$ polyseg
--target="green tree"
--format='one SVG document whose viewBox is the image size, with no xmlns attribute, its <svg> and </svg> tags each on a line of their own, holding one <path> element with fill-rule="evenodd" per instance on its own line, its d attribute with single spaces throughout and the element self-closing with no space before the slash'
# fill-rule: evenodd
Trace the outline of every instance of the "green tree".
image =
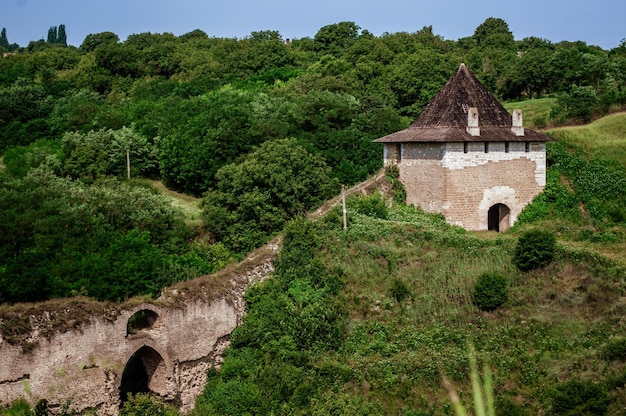
<svg viewBox="0 0 626 416">
<path fill-rule="evenodd" d="M 94 51 L 98 47 L 102 45 L 113 43 L 118 43 L 120 39 L 115 33 L 111 32 L 103 32 L 95 34 L 90 34 L 86 36 L 80 47 L 83 51 L 89 52 Z"/>
<path fill-rule="evenodd" d="M 585 123 L 591 121 L 593 115 L 598 109 L 599 102 L 596 91 L 590 86 L 578 86 L 573 84 L 567 93 L 560 94 L 557 98 L 557 105 L 552 110 L 552 116 L 555 118 L 559 117 L 563 119 L 571 118 L 583 121 Z"/>
<path fill-rule="evenodd" d="M 57 39 L 56 37 L 55 43 L 65 46 L 67 46 L 67 40 L 66 29 L 64 24 L 60 24 L 58 28 Z"/>
<path fill-rule="evenodd" d="M 53 26 L 49 28 L 47 36 L 47 42 L 53 44 L 57 42 L 58 36 L 58 31 L 56 26 Z"/>
<path fill-rule="evenodd" d="M 508 300 L 508 283 L 505 277 L 498 273 L 483 273 L 478 278 L 473 288 L 473 303 L 482 311 L 490 311 L 496 309 Z"/>
<path fill-rule="evenodd" d="M 49 118 L 51 130 L 57 135 L 61 136 L 66 132 L 79 132 L 86 133 L 93 128 L 97 115 L 101 113 L 107 106 L 104 97 L 100 94 L 92 90 L 83 87 L 82 89 L 66 93 L 68 94 L 55 100 L 54 107 Z"/>
<path fill-rule="evenodd" d="M 51 100 L 42 86 L 27 79 L 19 78 L 10 87 L 0 88 L 0 136 L 0 152 L 9 146 L 26 145 L 35 141 L 40 138 L 50 136 L 47 117 L 51 109 Z"/>
<path fill-rule="evenodd" d="M 2 28 L 1 32 L 0 33 L 0 48 L 5 48 L 3 49 L 9 50 L 10 45 L 8 40 L 7 35 L 6 28 Z"/>
<path fill-rule="evenodd" d="M 64 135 L 62 141 L 65 157 L 63 167 L 65 173 L 73 178 L 79 178 L 90 182 L 107 175 L 118 175 L 125 176 L 127 171 L 127 158 L 126 154 L 128 150 L 131 161 L 131 176 L 150 177 L 158 172 L 157 152 L 156 146 L 134 130 L 134 128 L 123 127 L 117 130 L 107 130 L 91 131 L 86 134 L 82 134 L 78 132 L 69 132 Z"/>
<path fill-rule="evenodd" d="M 337 191 L 337 185 L 330 177 L 330 170 L 319 156 L 308 152 L 293 139 L 285 139 L 266 142 L 245 157 L 242 162 L 225 166 L 218 171 L 214 188 L 208 192 L 203 200 L 203 211 L 208 228 L 216 238 L 221 239 L 231 248 L 240 252 L 246 252 L 263 243 L 269 235 L 280 230 L 284 223 L 290 219 L 304 215 Z"/>
<path fill-rule="evenodd" d="M 140 294 L 158 294 L 161 289 L 162 276 L 170 262 L 177 262 L 177 249 L 185 246 L 182 233 L 183 227 L 180 215 L 168 199 L 148 187 L 125 181 L 107 180 L 88 187 L 79 182 L 57 177 L 45 169 L 31 169 L 24 178 L 10 178 L 6 175 L 0 175 L 0 302 L 34 301 L 70 296 L 72 292 L 86 288 L 89 295 L 102 300 L 118 300 Z M 192 277 L 183 262 L 178 262 L 179 276 Z M 204 261 L 199 260 L 195 263 L 202 269 Z"/>
<path fill-rule="evenodd" d="M 280 97 L 273 98 L 264 93 L 227 86 L 190 100 L 187 108 L 192 116 L 187 117 L 185 123 L 177 123 L 176 131 L 162 140 L 160 157 L 161 173 L 168 186 L 177 190 L 199 195 L 206 191 L 213 182 L 215 175 L 219 168 L 245 155 L 255 146 L 267 140 L 282 138 L 288 136 L 293 132 L 294 120 L 298 115 L 294 104 Z"/>
<path fill-rule="evenodd" d="M 41 139 L 26 146 L 17 146 L 8 148 L 3 156 L 3 162 L 5 166 L 5 173 L 10 176 L 17 178 L 25 177 L 31 169 L 44 167 L 57 174 L 61 174 L 63 155 L 61 144 L 58 140 Z"/>
<path fill-rule="evenodd" d="M 347 21 L 328 25 L 321 27 L 314 37 L 314 43 L 316 50 L 324 53 L 335 54 L 339 54 L 344 49 L 348 47 L 355 42 L 358 37 L 360 27 L 353 22 Z"/>
<path fill-rule="evenodd" d="M 508 24 L 503 19 L 499 18 L 489 17 L 481 24 L 476 28 L 473 37 L 479 47 L 496 48 L 510 48 L 515 46 L 513 35 L 509 28 Z"/>
</svg>

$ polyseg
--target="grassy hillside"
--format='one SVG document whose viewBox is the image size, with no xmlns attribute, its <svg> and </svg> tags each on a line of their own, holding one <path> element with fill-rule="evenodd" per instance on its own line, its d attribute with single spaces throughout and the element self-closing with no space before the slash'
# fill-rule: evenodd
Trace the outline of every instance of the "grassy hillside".
<svg viewBox="0 0 626 416">
<path fill-rule="evenodd" d="M 522 109 L 524 126 L 534 129 L 543 129 L 550 121 L 550 114 L 556 102 L 556 98 L 550 98 L 546 97 L 546 98 L 535 99 L 515 102 L 504 103 L 504 107 L 511 113 L 516 109 Z"/>
<path fill-rule="evenodd" d="M 546 131 L 557 140 L 548 144 L 548 172 L 546 189 L 520 215 L 520 221 L 514 228 L 513 232 L 517 232 L 529 227 L 541 227 L 555 233 L 559 239 L 575 246 L 594 250 L 626 264 L 626 207 L 624 203 L 626 196 L 626 113 L 621 113 L 608 116 L 585 126 L 565 127 Z"/>
<path fill-rule="evenodd" d="M 329 415 L 333 414 L 454 415 L 443 377 L 449 378 L 466 407 L 473 408 L 468 355 L 472 345 L 476 348 L 481 374 L 485 364 L 493 373 L 493 391 L 498 415 L 587 414 L 622 414 L 626 404 L 626 239 L 623 204 L 626 180 L 623 163 L 609 147 L 619 148 L 625 115 L 615 115 L 590 125 L 549 131 L 560 140 L 549 145 L 548 187 L 524 212 L 519 223 L 506 233 L 470 232 L 446 224 L 442 217 L 398 204 L 383 203 L 379 194 L 348 198 L 349 229 L 343 230 L 339 207 L 314 222 L 302 220 L 287 225 L 274 277 L 248 289 L 246 321 L 233 334 L 220 371 L 211 371 L 204 395 L 199 398 L 193 414 L 274 414 Z M 526 272 L 517 269 L 512 260 L 519 236 L 533 228 L 552 232 L 559 238 L 554 261 L 545 268 Z M 508 300 L 494 311 L 480 311 L 474 303 L 474 283 L 486 272 L 500 274 L 508 283 Z M 189 206 L 188 219 L 193 219 L 196 201 L 183 199 Z"/>
<path fill-rule="evenodd" d="M 349 202 L 349 228 L 343 231 L 338 209 L 316 225 L 297 224 L 288 232 L 275 278 L 254 288 L 248 295 L 249 314 L 246 323 L 236 331 L 221 372 L 212 373 L 204 396 L 200 399 L 195 414 L 332 414 L 448 415 L 453 413 L 441 376 L 449 377 L 466 405 L 472 406 L 467 355 L 471 344 L 476 346 L 481 364 L 487 362 L 493 373 L 498 414 L 559 414 L 581 405 L 615 414 L 626 405 L 622 387 L 626 378 L 625 355 L 610 353 L 626 346 L 624 289 L 626 277 L 623 266 L 592 253 L 559 244 L 555 261 L 545 269 L 523 274 L 511 262 L 516 238 L 505 233 L 494 238 L 482 238 L 446 224 L 441 217 L 401 206 L 371 215 L 353 200 Z M 472 302 L 472 290 L 477 278 L 485 272 L 497 272 L 509 280 L 509 301 L 493 312 L 480 312 Z"/>
<path fill-rule="evenodd" d="M 278 414 L 358 414 L 449 415 L 454 413 L 442 377 L 451 379 L 466 407 L 473 407 L 468 356 L 471 345 L 475 345 L 480 364 L 491 368 L 497 414 L 621 414 L 626 402 L 623 390 L 626 380 L 626 268 L 624 218 L 621 208 L 625 187 L 623 165 L 607 162 L 601 149 L 618 144 L 624 117 L 617 115 L 587 126 L 550 131 L 561 140 L 548 146 L 549 174 L 547 190 L 522 214 L 522 221 L 507 233 L 469 232 L 447 225 L 442 217 L 399 205 L 382 210 L 373 197 L 349 200 L 349 230 L 341 230 L 339 209 L 330 213 L 313 228 L 286 240 L 274 279 L 255 288 L 249 295 L 249 318 L 237 331 L 221 372 L 212 373 L 205 395 L 198 402 L 197 414 L 273 413 Z M 532 229 L 548 230 L 558 236 L 556 259 L 546 268 L 523 273 L 512 262 L 518 237 Z M 482 312 L 473 304 L 473 291 L 477 278 L 486 272 L 501 274 L 508 282 L 508 300 L 495 311 Z M 319 342 L 303 340 L 303 334 L 316 334 L 321 327 L 327 330 Z M 280 268 L 283 263 L 292 264 L 295 251 L 300 267 Z"/>
<path fill-rule="evenodd" d="M 191 224 L 189 223 L 200 224 L 201 222 L 201 210 L 200 205 L 201 199 L 190 195 L 180 193 L 169 189 L 160 181 L 150 180 L 151 185 L 159 190 L 167 197 L 171 200 L 171 204 L 176 208 L 181 210 L 185 218 L 186 223 Z"/>
<path fill-rule="evenodd" d="M 618 113 L 604 117 L 584 126 L 566 127 L 550 130 L 546 133 L 558 140 L 581 149 L 591 158 L 615 161 L 619 162 L 622 166 L 626 167 L 626 113 Z"/>
</svg>

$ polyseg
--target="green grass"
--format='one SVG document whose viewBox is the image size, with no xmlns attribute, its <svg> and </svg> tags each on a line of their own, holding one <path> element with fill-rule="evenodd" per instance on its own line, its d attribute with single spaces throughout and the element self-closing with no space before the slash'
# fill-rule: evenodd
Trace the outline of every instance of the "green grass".
<svg viewBox="0 0 626 416">
<path fill-rule="evenodd" d="M 504 107 L 511 113 L 516 109 L 521 109 L 523 116 L 523 123 L 525 127 L 536 129 L 541 129 L 550 124 L 550 114 L 556 102 L 556 98 L 539 98 L 541 99 L 536 99 L 514 102 L 503 103 Z"/>
<path fill-rule="evenodd" d="M 587 125 L 581 126 L 566 127 L 549 130 L 546 132 L 552 137 L 568 144 L 584 150 L 590 158 L 596 158 L 604 160 L 611 160 L 619 162 L 622 166 L 626 167 L 626 113 L 617 113 L 599 119 Z"/>
<path fill-rule="evenodd" d="M 172 205 L 182 211 L 188 224 L 202 224 L 201 214 L 202 212 L 200 206 L 201 199 L 188 195 L 176 192 L 169 189 L 160 181 L 150 180 L 151 185 L 159 190 L 171 200 Z"/>
<path fill-rule="evenodd" d="M 556 139 L 558 143 L 550 143 L 548 147 L 549 159 L 555 166 L 548 166 L 548 170 L 557 181 L 560 191 L 554 189 L 554 183 L 549 183 L 546 192 L 547 197 L 540 196 L 550 211 L 548 216 L 530 223 L 518 223 L 511 232 L 515 234 L 534 227 L 546 229 L 555 233 L 560 240 L 578 248 L 594 251 L 626 264 L 626 223 L 592 214 L 597 205 L 623 207 L 623 202 L 619 198 L 607 199 L 604 191 L 611 188 L 626 169 L 626 113 L 617 113 L 602 118 L 583 126 L 572 126 L 552 129 L 545 132 Z M 596 179 L 597 188 L 587 188 L 584 195 L 575 193 L 582 183 L 591 181 L 601 173 L 584 169 L 588 162 L 600 163 L 615 180 L 606 184 Z M 576 205 L 565 208 L 568 204 L 562 198 L 569 193 Z M 577 167 L 572 168 L 566 160 L 569 152 L 571 160 L 579 160 Z M 557 148 L 565 146 L 565 153 Z"/>
<path fill-rule="evenodd" d="M 553 401 L 553 393 L 564 381 L 579 380 L 596 383 L 611 400 L 610 411 L 614 413 L 626 405 L 620 382 L 626 375 L 626 366 L 622 360 L 605 360 L 603 353 L 609 340 L 626 338 L 626 303 L 622 300 L 626 290 L 626 274 L 623 266 L 594 253 L 559 244 L 555 261 L 545 269 L 524 273 L 516 269 L 511 260 L 516 240 L 514 233 L 469 233 L 445 223 L 441 217 L 403 206 L 389 208 L 386 220 L 356 213 L 348 206 L 349 228 L 344 231 L 337 211 L 320 220 L 319 250 L 306 254 L 322 261 L 325 271 L 341 277 L 343 288 L 337 295 L 337 303 L 345 307 L 345 335 L 337 348 L 295 352 L 287 348 L 289 336 L 276 334 L 277 342 L 267 344 L 259 357 L 246 348 L 228 353 L 223 366 L 226 372 L 221 384 L 216 377 L 207 390 L 207 400 L 227 399 L 227 392 L 254 392 L 255 397 L 281 397 L 272 409 L 278 414 L 323 414 L 453 415 L 454 410 L 442 378 L 450 380 L 466 408 L 474 408 L 468 351 L 475 345 L 480 369 L 487 362 L 492 372 L 496 411 L 506 408 L 529 414 L 549 414 Z M 509 280 L 509 300 L 494 312 L 480 312 L 472 301 L 472 289 L 477 278 L 486 271 L 500 273 Z M 283 296 L 305 298 L 306 287 L 297 278 L 285 287 Z M 259 334 L 281 331 L 281 327 L 272 324 Z M 258 296 L 265 291 L 260 289 L 253 298 L 255 305 L 263 303 Z M 294 377 L 301 381 L 291 385 Z M 306 399 L 301 395 L 305 385 Z"/>
<path fill-rule="evenodd" d="M 318 221 L 323 225 L 319 251 L 309 254 L 322 261 L 329 274 L 340 276 L 344 284 L 336 302 L 345 308 L 345 337 L 336 349 L 300 351 L 298 363 L 278 357 L 289 357 L 288 336 L 277 334 L 278 343 L 263 350 L 264 364 L 258 364 L 259 356 L 244 366 L 246 349 L 227 354 L 224 365 L 228 370 L 224 380 L 215 379 L 207 389 L 207 400 L 230 398 L 225 392 L 254 392 L 260 397 L 281 397 L 272 409 L 277 414 L 342 414 L 453 415 L 454 409 L 442 379 L 449 380 L 467 410 L 475 407 L 468 354 L 473 344 L 476 348 L 480 369 L 486 362 L 493 374 L 496 414 L 556 414 L 555 407 L 565 411 L 586 406 L 598 406 L 590 414 L 619 414 L 625 406 L 626 359 L 606 357 L 605 350 L 626 338 L 626 247 L 624 224 L 595 222 L 551 214 L 544 219 L 514 227 L 506 233 L 470 232 L 447 224 L 441 215 L 434 215 L 396 204 L 378 218 L 348 205 L 348 230 L 343 230 L 338 206 Z M 521 273 L 511 261 L 518 236 L 532 227 L 553 231 L 558 239 L 555 261 L 543 269 Z M 508 300 L 495 311 L 482 312 L 473 304 L 472 291 L 477 278 L 485 272 L 496 272 L 509 280 Z M 558 130 L 581 132 L 583 138 L 596 131 L 594 139 L 589 141 L 589 157 L 600 158 L 598 149 L 622 138 L 620 117 L 599 121 L 583 130 L 579 128 Z M 576 394 L 561 394 L 581 387 L 600 395 L 602 403 L 590 404 Z M 306 286 L 285 287 L 285 295 L 306 298 Z M 554 150 L 570 174 L 583 174 L 566 163 L 568 151 Z M 561 209 L 550 198 L 563 198 L 562 194 L 552 193 L 547 202 L 554 209 Z M 281 331 L 275 323 L 258 333 Z M 597 199 L 594 188 L 586 188 L 587 197 Z M 574 177 L 563 180 L 563 185 L 571 188 Z M 614 241 L 602 240 L 602 235 L 615 235 Z M 291 387 L 289 383 L 296 376 L 298 381 Z M 232 372 L 237 365 L 245 370 Z M 581 146 L 571 141 L 568 146 Z"/>
<path fill-rule="evenodd" d="M 441 373 L 449 377 L 468 401 L 471 390 L 468 380 L 467 348 L 470 342 L 476 344 L 481 357 L 492 364 L 496 394 L 501 400 L 510 399 L 521 403 L 531 415 L 546 412 L 551 399 L 551 392 L 561 380 L 580 378 L 602 383 L 624 368 L 622 363 L 608 364 L 598 353 L 608 338 L 624 336 L 621 295 L 625 292 L 624 269 L 609 262 L 601 266 L 574 249 L 561 245 L 558 260 L 546 269 L 530 273 L 521 273 L 510 263 L 514 241 L 507 235 L 493 239 L 483 239 L 440 223 L 437 219 L 416 211 L 413 221 L 385 221 L 362 217 L 344 234 L 333 235 L 326 247 L 332 255 L 328 261 L 333 267 L 342 269 L 346 280 L 345 297 L 351 316 L 344 355 L 339 358 L 341 364 L 351 366 L 370 387 L 367 397 L 378 402 L 384 414 L 399 414 L 420 409 L 430 414 L 450 414 L 448 398 L 442 396 Z M 472 304 L 471 291 L 475 281 L 484 271 L 498 271 L 511 281 L 510 300 L 494 313 L 482 313 Z M 395 278 L 404 282 L 412 295 L 399 303 L 391 296 L 390 287 Z M 617 402 L 623 403 L 619 390 L 610 391 Z"/>
</svg>

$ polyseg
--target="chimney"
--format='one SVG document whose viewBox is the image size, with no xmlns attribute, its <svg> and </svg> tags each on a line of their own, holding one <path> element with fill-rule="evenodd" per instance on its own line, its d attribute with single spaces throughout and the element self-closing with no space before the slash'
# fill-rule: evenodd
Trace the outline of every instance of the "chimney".
<svg viewBox="0 0 626 416">
<path fill-rule="evenodd" d="M 466 129 L 467 133 L 471 136 L 480 136 L 480 130 L 478 122 L 479 119 L 477 107 L 472 107 L 468 109 L 468 120 Z"/>
<path fill-rule="evenodd" d="M 524 136 L 525 134 L 523 125 L 523 121 L 522 112 L 520 109 L 517 109 L 513 111 L 512 118 L 512 127 L 511 129 L 513 133 L 517 136 Z"/>
</svg>

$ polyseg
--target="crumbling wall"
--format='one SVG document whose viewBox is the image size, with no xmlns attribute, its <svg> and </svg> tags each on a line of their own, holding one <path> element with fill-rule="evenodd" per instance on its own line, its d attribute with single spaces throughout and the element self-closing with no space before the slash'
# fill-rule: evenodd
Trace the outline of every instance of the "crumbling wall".
<svg viewBox="0 0 626 416">
<path fill-rule="evenodd" d="M 243 295 L 246 285 L 253 281 L 265 278 L 273 269 L 270 258 L 236 276 L 221 278 L 225 289 L 220 296 L 209 299 L 199 296 L 182 296 L 176 299 L 176 290 L 167 292 L 166 297 L 151 303 L 139 304 L 119 311 L 115 318 L 108 316 L 93 316 L 69 330 L 51 334 L 48 330 L 55 316 L 46 313 L 29 316 L 32 328 L 25 342 L 18 344 L 10 343 L 0 335 L 0 405 L 7 405 L 20 398 L 24 398 L 34 404 L 40 399 L 47 399 L 53 412 L 70 402 L 70 410 L 82 412 L 93 408 L 98 415 L 117 415 L 120 404 L 120 387 L 124 369 L 133 355 L 142 349 L 151 351 L 143 358 L 152 376 L 150 389 L 165 399 L 178 404 L 183 412 L 192 410 L 197 396 L 203 392 L 208 368 L 221 364 L 221 357 L 231 333 L 241 321 L 244 313 Z M 150 325 L 129 332 L 128 320 L 139 311 L 150 311 Z"/>
</svg>

